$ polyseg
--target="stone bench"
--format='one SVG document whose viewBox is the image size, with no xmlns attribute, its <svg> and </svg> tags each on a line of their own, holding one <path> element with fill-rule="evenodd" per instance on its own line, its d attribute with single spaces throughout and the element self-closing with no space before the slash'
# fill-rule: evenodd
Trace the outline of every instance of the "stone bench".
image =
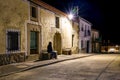
<svg viewBox="0 0 120 80">
<path fill-rule="evenodd" d="M 71 49 L 72 48 L 66 48 L 62 50 L 62 54 L 69 55 L 71 55 L 72 54 Z"/>
<path fill-rule="evenodd" d="M 52 53 L 48 53 L 47 50 L 45 50 L 41 52 L 41 60 L 46 60 L 53 59 L 52 55 L 50 54 Z M 55 51 L 56 54 L 55 55 L 57 56 L 57 51 Z"/>
</svg>

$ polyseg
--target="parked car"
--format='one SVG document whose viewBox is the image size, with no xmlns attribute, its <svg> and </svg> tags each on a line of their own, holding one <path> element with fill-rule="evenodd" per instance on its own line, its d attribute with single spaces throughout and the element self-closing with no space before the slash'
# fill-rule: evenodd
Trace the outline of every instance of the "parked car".
<svg viewBox="0 0 120 80">
<path fill-rule="evenodd" d="M 119 51 L 114 48 L 111 48 L 109 49 L 108 50 L 109 53 L 115 53 Z"/>
</svg>

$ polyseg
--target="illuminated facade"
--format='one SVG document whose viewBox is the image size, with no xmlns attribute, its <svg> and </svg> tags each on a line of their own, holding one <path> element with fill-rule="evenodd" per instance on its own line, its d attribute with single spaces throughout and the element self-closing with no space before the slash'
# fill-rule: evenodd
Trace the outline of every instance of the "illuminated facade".
<svg viewBox="0 0 120 80">
<path fill-rule="evenodd" d="M 68 19 L 67 14 L 66 14 L 55 8 L 39 0 L 6 0 L 2 1 L 2 0 L 0 2 L 1 7 L 0 8 L 1 13 L 0 14 L 1 15 L 0 18 L 0 36 L 1 34 L 0 42 L 0 46 L 1 46 L 0 50 L 0 54 L 6 53 L 23 52 L 28 56 L 32 54 L 40 54 L 42 50 L 46 50 L 47 46 L 50 40 L 53 44 L 53 48 L 59 53 L 57 54 L 62 54 L 62 50 L 66 48 L 67 48 L 71 49 L 73 53 L 77 53 L 74 51 L 79 47 L 77 46 L 78 42 L 78 33 L 75 32 L 78 31 L 78 25 L 76 22 L 73 26 L 72 23 L 72 21 Z M 7 14 L 6 12 L 7 10 Z M 10 8 L 7 8 L 8 7 Z M 76 27 L 73 27 L 74 26 Z"/>
<path fill-rule="evenodd" d="M 78 49 L 79 45 L 79 25 L 77 21 L 73 21 L 72 27 L 73 25 L 72 38 L 72 53 L 78 53 L 79 51 L 79 47 Z"/>
</svg>

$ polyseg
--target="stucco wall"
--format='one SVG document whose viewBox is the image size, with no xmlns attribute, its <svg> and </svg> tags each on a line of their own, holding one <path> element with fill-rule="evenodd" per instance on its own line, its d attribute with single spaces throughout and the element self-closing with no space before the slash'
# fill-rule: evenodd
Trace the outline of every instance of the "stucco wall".
<svg viewBox="0 0 120 80">
<path fill-rule="evenodd" d="M 91 52 L 91 34 L 88 36 L 89 35 L 85 36 L 85 30 L 90 30 L 91 33 L 91 26 L 93 25 L 86 20 L 82 18 L 80 18 L 80 23 L 79 26 L 80 24 L 79 29 L 80 27 L 79 36 L 80 34 L 79 42 L 79 46 L 80 52 L 86 52 L 87 46 L 87 41 L 89 41 L 89 52 Z M 81 46 L 81 41 L 83 41 L 83 46 Z M 83 32 L 82 30 L 83 27 Z"/>
<path fill-rule="evenodd" d="M 62 48 L 71 48 L 72 41 L 71 43 L 72 39 L 71 41 L 72 37 L 72 25 L 70 20 L 67 19 L 69 18 L 59 15 L 58 15 L 52 12 L 41 8 L 40 11 L 40 23 L 42 27 L 41 31 L 42 33 L 42 49 L 46 49 L 47 46 L 49 41 L 52 41 L 53 43 L 54 36 L 56 32 L 59 32 L 61 34 L 62 42 Z M 55 25 L 55 16 L 59 16 L 60 22 L 60 28 L 56 28 Z"/>
<path fill-rule="evenodd" d="M 25 28 L 24 30 L 25 24 L 25 20 L 28 20 L 28 3 L 23 0 L 0 0 L 0 16 L 1 14 L 0 19 L 0 48 L 1 46 L 0 50 L 0 54 L 3 53 L 5 53 L 6 49 L 6 30 L 10 29 L 19 30 L 21 35 L 21 41 L 20 39 L 21 43 L 21 51 L 24 51 L 25 49 Z"/>
<path fill-rule="evenodd" d="M 73 54 L 78 53 L 79 40 L 79 34 L 78 36 L 79 30 L 79 28 L 78 23 L 74 22 L 73 27 L 73 33 L 72 33 L 74 36 L 73 41 L 72 52 Z"/>
<path fill-rule="evenodd" d="M 92 30 L 92 35 L 91 36 L 94 40 L 98 38 L 99 38 L 99 32 L 96 30 Z"/>
<path fill-rule="evenodd" d="M 63 41 L 63 45 L 62 46 L 63 50 L 65 48 L 72 48 L 72 22 L 68 19 L 66 17 L 62 17 L 62 23 L 61 24 L 62 32 L 63 38 L 62 36 L 63 40 L 62 38 Z"/>
<path fill-rule="evenodd" d="M 28 0 L 0 0 L 0 15 L 3 15 L 1 16 L 0 17 L 0 36 L 1 36 L 0 40 L 0 44 L 1 48 L 0 49 L 0 53 L 5 53 L 6 49 L 6 31 L 9 29 L 17 30 L 20 31 L 21 36 L 20 37 L 21 40 L 20 41 L 21 51 L 25 51 L 26 48 L 29 53 L 29 44 L 27 43 L 25 42 L 29 42 L 29 37 L 26 37 L 29 35 L 27 31 L 27 34 L 25 30 L 28 29 L 30 33 L 31 28 L 28 28 L 28 27 L 27 23 L 32 24 L 28 26 L 32 26 L 32 30 L 34 28 L 34 24 L 31 23 L 30 18 L 30 6 L 29 2 L 26 1 Z M 62 48 L 71 48 L 72 46 L 72 23 L 67 17 L 63 16 L 60 15 L 62 14 L 57 14 L 53 12 L 39 6 L 38 7 L 38 23 L 37 21 L 38 29 L 40 26 L 40 38 L 41 46 L 39 46 L 42 50 L 47 48 L 48 42 L 51 41 L 53 42 L 55 33 L 60 33 L 61 37 L 61 41 Z M 59 16 L 60 20 L 60 28 L 55 28 L 55 16 Z"/>
<path fill-rule="evenodd" d="M 40 14 L 38 15 L 40 15 L 39 19 L 40 17 L 40 21 L 42 28 L 41 27 L 42 39 L 42 49 L 46 49 L 49 42 L 50 41 L 54 42 L 53 41 L 53 37 L 55 32 L 54 30 L 54 33 L 51 27 L 55 27 L 55 14 L 47 10 L 41 8 L 40 10 Z"/>
</svg>

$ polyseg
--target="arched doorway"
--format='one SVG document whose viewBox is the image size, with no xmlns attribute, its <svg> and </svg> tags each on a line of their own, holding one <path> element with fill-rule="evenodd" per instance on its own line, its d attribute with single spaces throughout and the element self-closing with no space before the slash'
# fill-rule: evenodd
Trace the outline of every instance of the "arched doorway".
<svg viewBox="0 0 120 80">
<path fill-rule="evenodd" d="M 53 44 L 54 50 L 56 50 L 59 56 L 62 52 L 62 45 L 61 34 L 59 33 L 55 33 L 54 38 Z"/>
</svg>

